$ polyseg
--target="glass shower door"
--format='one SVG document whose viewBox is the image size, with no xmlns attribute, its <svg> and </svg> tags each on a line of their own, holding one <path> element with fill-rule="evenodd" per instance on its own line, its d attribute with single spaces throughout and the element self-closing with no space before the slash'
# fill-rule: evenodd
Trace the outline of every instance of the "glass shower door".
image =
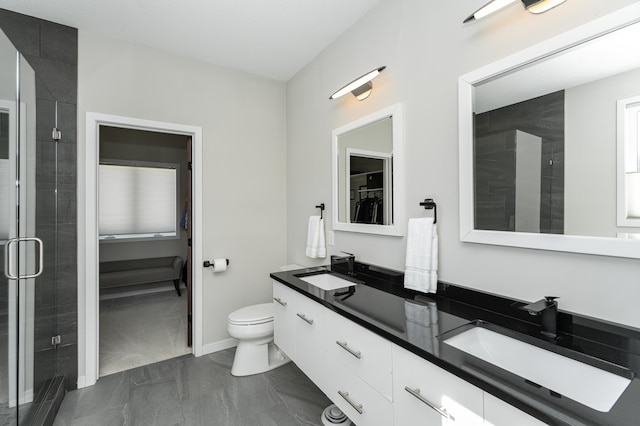
<svg viewBox="0 0 640 426">
<path fill-rule="evenodd" d="M 55 334 L 55 267 L 52 279 L 42 280 L 44 261 L 43 243 L 36 235 L 36 223 L 49 220 L 40 207 L 55 212 L 55 191 L 43 191 L 35 180 L 42 181 L 42 172 L 36 168 L 39 131 L 36 120 L 36 112 L 42 113 L 36 103 L 36 74 L 5 35 L 0 30 L 0 247 L 4 260 L 0 262 L 3 272 L 0 276 L 0 425 L 15 425 L 30 422 L 39 409 L 38 397 L 55 373 L 55 350 L 51 350 L 51 339 Z M 37 195 L 41 192 L 53 195 L 49 201 Z M 50 236 L 55 240 L 55 227 Z"/>
<path fill-rule="evenodd" d="M 10 151 L 15 151 L 17 139 L 17 64 L 17 51 L 4 34 L 0 34 L 0 249 L 5 257 L 5 245 L 8 240 L 17 236 L 17 223 L 12 205 L 15 205 L 15 170 L 10 161 Z M 17 285 L 15 281 L 8 279 L 5 275 L 7 267 L 0 261 L 4 272 L 0 276 L 0 424 L 17 424 L 18 409 L 17 398 L 18 390 L 17 375 L 18 363 L 18 328 L 16 298 Z M 13 173 L 14 185 L 10 184 Z"/>
</svg>

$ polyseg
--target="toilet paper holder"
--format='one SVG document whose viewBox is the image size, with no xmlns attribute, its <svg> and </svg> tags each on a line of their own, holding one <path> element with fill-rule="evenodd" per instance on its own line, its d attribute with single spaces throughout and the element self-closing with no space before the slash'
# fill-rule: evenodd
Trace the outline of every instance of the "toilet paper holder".
<svg viewBox="0 0 640 426">
<path fill-rule="evenodd" d="M 203 267 L 214 267 L 214 263 L 209 261 L 204 261 L 203 263 Z M 225 259 L 226 261 L 227 267 L 229 264 L 229 259 Z"/>
</svg>

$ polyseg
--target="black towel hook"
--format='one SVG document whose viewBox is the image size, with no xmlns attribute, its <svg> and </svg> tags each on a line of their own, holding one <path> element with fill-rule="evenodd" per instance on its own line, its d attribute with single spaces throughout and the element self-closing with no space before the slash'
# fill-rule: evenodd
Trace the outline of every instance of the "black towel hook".
<svg viewBox="0 0 640 426">
<path fill-rule="evenodd" d="M 424 201 L 420 203 L 420 206 L 422 206 L 426 209 L 430 210 L 433 209 L 434 211 L 434 224 L 437 223 L 437 206 L 433 199 L 429 198 L 424 200 Z"/>
<path fill-rule="evenodd" d="M 315 208 L 319 208 L 321 213 L 320 216 L 321 220 L 323 217 L 323 212 L 325 208 L 325 204 L 323 203 L 319 204 L 321 205 L 316 205 Z"/>
</svg>

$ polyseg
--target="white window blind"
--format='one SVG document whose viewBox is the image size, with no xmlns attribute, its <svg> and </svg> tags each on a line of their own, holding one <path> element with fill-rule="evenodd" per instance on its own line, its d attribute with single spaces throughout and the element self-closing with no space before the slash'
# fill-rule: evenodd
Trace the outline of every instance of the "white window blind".
<svg viewBox="0 0 640 426">
<path fill-rule="evenodd" d="M 633 219 L 640 219 L 640 102 L 636 102 L 627 105 L 625 121 L 626 126 L 625 133 L 625 165 L 626 211 L 626 217 Z"/>
<path fill-rule="evenodd" d="M 101 164 L 99 168 L 99 233 L 101 239 L 160 237 L 175 236 L 177 232 L 177 168 Z"/>
</svg>

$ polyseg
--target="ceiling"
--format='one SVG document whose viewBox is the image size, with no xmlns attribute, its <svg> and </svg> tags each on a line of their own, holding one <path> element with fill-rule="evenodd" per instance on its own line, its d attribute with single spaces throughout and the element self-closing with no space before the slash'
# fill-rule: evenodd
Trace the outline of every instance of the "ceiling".
<svg viewBox="0 0 640 426">
<path fill-rule="evenodd" d="M 0 7 L 17 12 L 74 27 L 82 31 L 99 33 L 109 37 L 181 55 L 225 67 L 281 81 L 287 81 L 355 22 L 381 0 L 182 0 L 178 1 L 160 0 L 3 0 Z"/>
</svg>

